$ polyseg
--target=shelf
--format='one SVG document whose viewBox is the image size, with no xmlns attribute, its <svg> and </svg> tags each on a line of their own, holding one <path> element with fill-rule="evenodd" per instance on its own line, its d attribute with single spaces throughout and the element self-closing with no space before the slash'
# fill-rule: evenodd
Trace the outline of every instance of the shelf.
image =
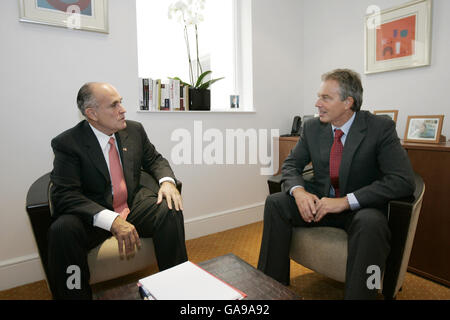
<svg viewBox="0 0 450 320">
<path fill-rule="evenodd" d="M 154 113 L 163 114 L 171 113 L 182 114 L 189 114 L 210 113 L 226 113 L 233 114 L 231 113 L 240 114 L 252 114 L 257 112 L 254 110 L 198 110 L 178 111 L 173 111 L 153 110 L 137 110 L 137 113 L 151 113 L 156 114 Z"/>
</svg>

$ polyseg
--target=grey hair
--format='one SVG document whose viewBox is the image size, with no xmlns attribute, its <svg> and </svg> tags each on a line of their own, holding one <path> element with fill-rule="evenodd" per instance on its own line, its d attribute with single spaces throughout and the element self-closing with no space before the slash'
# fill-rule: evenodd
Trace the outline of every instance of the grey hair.
<svg viewBox="0 0 450 320">
<path fill-rule="evenodd" d="M 85 111 L 87 108 L 92 107 L 97 107 L 97 102 L 92 90 L 91 86 L 92 82 L 88 82 L 90 83 L 85 83 L 79 90 L 77 96 L 77 105 L 79 109 L 83 116 L 86 116 Z"/>
<path fill-rule="evenodd" d="M 351 109 L 356 112 L 360 110 L 362 104 L 363 98 L 363 89 L 359 73 L 349 69 L 336 69 L 322 75 L 322 81 L 333 80 L 337 81 L 339 84 L 341 101 L 343 101 L 349 97 L 353 98 L 354 102 Z"/>
</svg>

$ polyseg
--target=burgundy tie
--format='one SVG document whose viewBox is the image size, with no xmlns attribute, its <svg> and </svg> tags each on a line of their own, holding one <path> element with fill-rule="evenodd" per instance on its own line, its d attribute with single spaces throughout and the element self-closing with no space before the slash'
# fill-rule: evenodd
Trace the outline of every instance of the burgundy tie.
<svg viewBox="0 0 450 320">
<path fill-rule="evenodd" d="M 115 212 L 120 213 L 126 208 L 128 208 L 127 201 L 127 189 L 123 173 L 123 170 L 121 166 L 118 153 L 116 148 L 115 141 L 113 137 L 111 137 L 108 143 L 110 144 L 109 156 L 110 172 L 112 181 L 113 195 L 113 206 Z M 129 212 L 129 210 L 126 210 L 127 214 L 121 215 L 124 220 Z"/>
<path fill-rule="evenodd" d="M 329 163 L 330 167 L 330 175 L 331 183 L 335 191 L 335 198 L 340 197 L 339 188 L 339 170 L 342 157 L 343 147 L 341 140 L 342 135 L 344 134 L 340 129 L 336 129 L 335 132 L 334 142 L 333 143 L 330 154 L 330 159 Z"/>
</svg>

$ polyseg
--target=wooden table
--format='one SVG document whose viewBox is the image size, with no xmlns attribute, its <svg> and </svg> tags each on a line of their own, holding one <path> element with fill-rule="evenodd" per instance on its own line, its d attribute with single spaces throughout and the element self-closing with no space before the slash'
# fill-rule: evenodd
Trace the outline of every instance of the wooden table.
<svg viewBox="0 0 450 320">
<path fill-rule="evenodd" d="M 299 300 L 302 298 L 280 283 L 266 275 L 238 257 L 231 253 L 229 254 L 217 257 L 198 264 L 202 268 L 236 288 L 247 294 L 246 300 Z M 94 294 L 94 299 L 99 300 L 141 300 L 136 283 L 130 283 L 118 287 Z"/>
<path fill-rule="evenodd" d="M 450 173 L 450 142 L 446 142 L 437 144 L 415 143 L 402 142 L 403 147 L 406 149 L 414 171 L 421 175 L 425 183 L 425 192 L 421 212 L 419 218 L 412 250 L 407 270 L 415 273 L 450 287 Z"/>
<path fill-rule="evenodd" d="M 287 137 L 277 137 L 273 139 L 277 139 L 279 140 L 274 143 L 278 142 L 279 144 L 279 165 L 278 172 L 274 175 L 277 175 L 281 173 L 281 168 L 284 161 L 294 147 L 297 143 L 299 139 L 299 136 L 291 136 Z"/>
</svg>

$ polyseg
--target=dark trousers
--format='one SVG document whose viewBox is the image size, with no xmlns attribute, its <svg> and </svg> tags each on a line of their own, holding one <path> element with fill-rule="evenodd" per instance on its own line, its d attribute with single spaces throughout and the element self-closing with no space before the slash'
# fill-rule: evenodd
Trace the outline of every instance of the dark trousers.
<svg viewBox="0 0 450 320">
<path fill-rule="evenodd" d="M 367 282 L 368 276 L 367 267 L 371 265 L 379 266 L 382 274 L 390 248 L 390 232 L 386 217 L 380 210 L 367 208 L 356 211 L 346 211 L 339 214 L 328 214 L 318 222 L 307 223 L 301 217 L 293 197 L 283 191 L 267 196 L 264 213 L 264 226 L 258 268 L 265 273 L 283 284 L 288 285 L 290 278 L 290 262 L 289 253 L 293 227 L 306 227 L 329 226 L 344 229 L 348 236 L 348 251 L 345 288 L 345 299 L 376 299 L 377 290 L 367 288 Z"/>
<path fill-rule="evenodd" d="M 87 258 L 88 251 L 100 244 L 105 240 L 112 236 L 111 232 L 99 228 L 86 223 L 76 215 L 60 215 L 49 229 L 49 256 L 48 260 L 50 285 L 54 299 L 92 299 L 92 292 L 89 282 L 90 276 Z M 181 263 L 187 261 L 187 254 L 185 244 L 184 221 L 182 212 L 169 209 L 165 200 L 157 206 L 157 195 L 148 189 L 142 188 L 135 197 L 134 202 L 127 217 L 127 221 L 134 225 L 140 237 L 152 237 L 159 270 L 161 271 Z M 70 289 L 67 283 L 70 276 L 67 271 L 69 266 L 75 265 L 80 268 L 81 289 L 74 288 Z"/>
</svg>

